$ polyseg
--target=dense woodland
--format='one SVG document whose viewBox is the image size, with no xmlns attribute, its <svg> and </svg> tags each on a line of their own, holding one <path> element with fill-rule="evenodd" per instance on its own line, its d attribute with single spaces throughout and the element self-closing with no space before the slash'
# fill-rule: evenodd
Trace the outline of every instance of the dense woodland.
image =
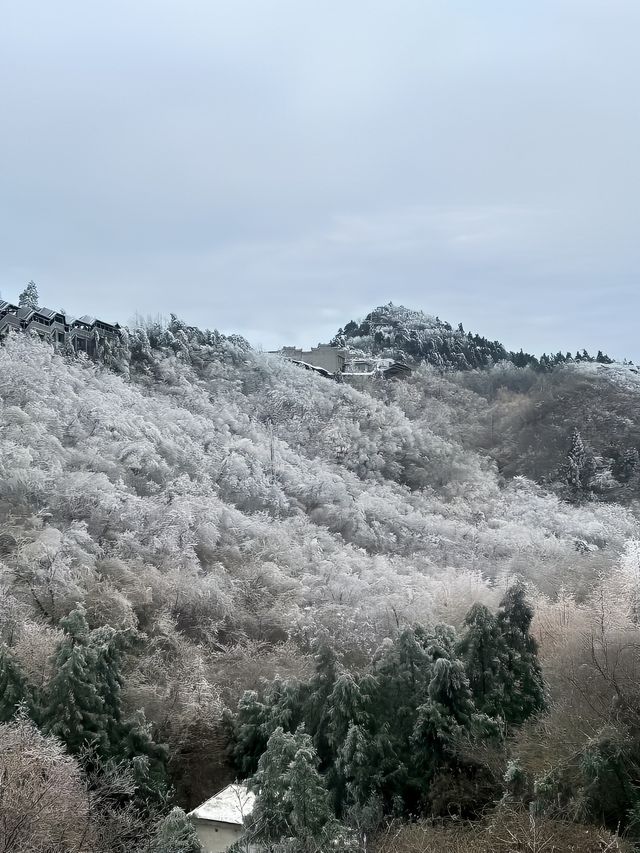
<svg viewBox="0 0 640 853">
<path fill-rule="evenodd" d="M 244 779 L 259 793 L 250 836 L 275 850 L 482 851 L 556 850 L 624 850 L 640 838 L 640 533 L 638 528 L 640 379 L 632 365 L 613 364 L 603 355 L 533 360 L 409 311 L 388 306 L 341 330 L 336 340 L 363 351 L 406 357 L 415 369 L 406 382 L 374 380 L 361 391 L 252 349 L 242 338 L 192 328 L 177 320 L 141 323 L 91 361 L 14 334 L 0 348 L 0 740 L 0 851 L 198 851 L 185 811 L 234 779 Z"/>
</svg>

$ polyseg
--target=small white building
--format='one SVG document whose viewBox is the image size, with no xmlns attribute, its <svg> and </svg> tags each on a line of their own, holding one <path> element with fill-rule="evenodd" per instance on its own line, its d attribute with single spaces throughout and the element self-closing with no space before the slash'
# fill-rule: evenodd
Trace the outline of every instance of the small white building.
<svg viewBox="0 0 640 853">
<path fill-rule="evenodd" d="M 225 851 L 242 837 L 244 830 L 244 822 L 252 812 L 256 796 L 243 785 L 231 784 L 189 813 L 189 817 L 194 824 L 205 853 L 221 853 Z"/>
</svg>

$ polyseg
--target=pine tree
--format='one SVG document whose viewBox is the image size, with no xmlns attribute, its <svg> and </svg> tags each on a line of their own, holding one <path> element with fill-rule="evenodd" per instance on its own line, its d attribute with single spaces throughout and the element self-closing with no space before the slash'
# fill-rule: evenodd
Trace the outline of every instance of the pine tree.
<svg viewBox="0 0 640 853">
<path fill-rule="evenodd" d="M 504 690 L 502 705 L 505 720 L 509 723 L 518 725 L 545 707 L 545 694 L 542 673 L 537 654 L 537 643 L 530 633 L 533 610 L 526 598 L 526 590 L 523 583 L 519 582 L 509 588 L 500 603 L 497 618 L 497 623 L 506 644 L 508 665 L 505 671 Z"/>
<path fill-rule="evenodd" d="M 168 815 L 159 822 L 151 847 L 151 853 L 201 853 L 202 847 L 194 826 L 182 809 L 175 806 Z"/>
<path fill-rule="evenodd" d="M 37 287 L 34 281 L 31 280 L 19 296 L 19 306 L 35 309 L 39 308 L 39 295 Z"/>
<path fill-rule="evenodd" d="M 591 497 L 595 476 L 597 471 L 594 457 L 587 452 L 580 434 L 576 427 L 572 433 L 565 471 L 565 481 L 567 485 L 569 497 L 573 501 L 577 502 L 586 497 Z"/>
<path fill-rule="evenodd" d="M 59 622 L 65 633 L 55 656 L 55 674 L 50 685 L 43 710 L 43 732 L 58 736 L 67 746 L 70 752 L 77 752 L 90 744 L 100 756 L 107 752 L 106 723 L 105 706 L 99 691 L 96 654 L 89 642 L 89 630 L 82 610 L 75 610 Z"/>
<path fill-rule="evenodd" d="M 0 648 L 0 722 L 6 722 L 12 719 L 16 714 L 17 706 L 24 702 L 29 706 L 33 706 L 33 697 L 28 685 L 27 680 L 14 656 L 6 645 L 2 644 Z"/>
</svg>

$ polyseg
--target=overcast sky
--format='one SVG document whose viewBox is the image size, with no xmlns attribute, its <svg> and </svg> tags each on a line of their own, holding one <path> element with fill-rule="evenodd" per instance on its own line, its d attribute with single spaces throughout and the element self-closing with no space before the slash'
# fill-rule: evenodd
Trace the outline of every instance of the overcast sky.
<svg viewBox="0 0 640 853">
<path fill-rule="evenodd" d="M 87 0 L 0 0 L 0 292 L 13 300 L 29 279 L 36 279 L 43 304 L 126 322 L 135 314 L 176 313 L 192 324 L 245 334 L 254 345 L 315 344 L 377 305 L 393 300 L 530 351 L 601 347 L 616 356 L 640 360 L 637 330 L 640 305 L 640 108 L 639 0 Z"/>
</svg>

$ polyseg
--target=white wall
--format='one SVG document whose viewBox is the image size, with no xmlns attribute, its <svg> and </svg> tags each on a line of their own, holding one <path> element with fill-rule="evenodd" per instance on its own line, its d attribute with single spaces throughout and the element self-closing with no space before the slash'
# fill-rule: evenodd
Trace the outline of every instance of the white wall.
<svg viewBox="0 0 640 853">
<path fill-rule="evenodd" d="M 229 846 L 238 840 L 243 835 L 243 827 L 214 821 L 196 819 L 192 818 L 199 838 L 206 853 L 221 853 L 229 848 Z"/>
</svg>

